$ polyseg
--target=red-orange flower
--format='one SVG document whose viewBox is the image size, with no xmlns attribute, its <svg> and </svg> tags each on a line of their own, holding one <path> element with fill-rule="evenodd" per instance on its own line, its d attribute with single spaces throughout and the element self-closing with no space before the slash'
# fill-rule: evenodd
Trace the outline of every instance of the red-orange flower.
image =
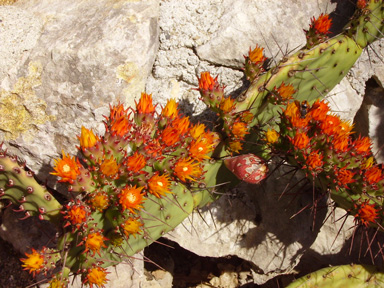
<svg viewBox="0 0 384 288">
<path fill-rule="evenodd" d="M 310 28 L 314 28 L 315 32 L 322 34 L 329 34 L 330 32 L 329 30 L 332 24 L 332 19 L 330 19 L 328 14 L 324 14 L 322 13 L 316 20 L 314 16 L 311 20 L 313 22 L 311 23 Z"/>
<path fill-rule="evenodd" d="M 208 91 L 212 91 L 218 83 L 217 82 L 217 77 L 213 79 L 209 72 L 202 72 L 201 74 L 201 78 L 198 79 L 199 84 L 199 88 L 202 90 Z"/>
<path fill-rule="evenodd" d="M 118 165 L 116 161 L 113 157 L 111 158 L 104 159 L 104 160 L 100 166 L 100 172 L 106 176 L 109 177 L 111 177 L 117 174 L 120 167 L 120 165 Z"/>
<path fill-rule="evenodd" d="M 292 126 L 292 127 L 299 128 L 303 128 L 307 127 L 310 120 L 310 118 L 309 117 L 293 116 L 294 117 L 290 117 L 290 122 Z"/>
<path fill-rule="evenodd" d="M 155 112 L 155 108 L 153 105 L 152 98 L 152 94 L 141 93 L 141 97 L 138 103 L 136 103 L 136 108 L 139 114 L 151 114 Z"/>
<path fill-rule="evenodd" d="M 128 170 L 136 173 L 137 172 L 138 172 L 146 166 L 146 161 L 144 155 L 143 155 L 136 151 L 133 155 L 129 156 L 126 161 L 126 165 Z"/>
<path fill-rule="evenodd" d="M 372 184 L 376 184 L 381 180 L 384 178 L 383 171 L 381 167 L 378 166 L 380 165 L 375 165 L 366 170 L 364 175 L 367 182 L 372 185 Z"/>
<path fill-rule="evenodd" d="M 107 278 L 107 274 L 110 272 L 106 272 L 106 269 L 101 267 L 96 267 L 88 269 L 88 274 L 86 275 L 83 283 L 89 283 L 87 284 L 92 288 L 94 284 L 95 285 L 99 288 L 104 288 L 107 281 L 110 281 Z"/>
<path fill-rule="evenodd" d="M 81 164 L 79 162 L 75 157 L 71 158 L 68 153 L 68 155 L 66 155 L 63 150 L 62 155 L 63 153 L 63 155 L 62 159 L 58 160 L 54 160 L 55 162 L 55 166 L 54 168 L 55 172 L 51 172 L 50 174 L 55 175 L 60 177 L 62 178 L 58 181 L 61 182 L 68 182 L 72 184 L 77 177 L 80 173 L 79 169 Z"/>
<path fill-rule="evenodd" d="M 335 134 L 338 134 L 339 128 L 341 121 L 339 117 L 335 115 L 326 115 L 325 119 L 321 122 L 320 127 L 323 133 L 328 135 L 331 136 Z"/>
<path fill-rule="evenodd" d="M 361 134 L 352 144 L 357 153 L 362 154 L 367 154 L 371 152 L 371 144 L 372 146 L 371 139 L 368 137 L 361 137 Z"/>
<path fill-rule="evenodd" d="M 317 170 L 323 167 L 323 155 L 321 154 L 317 151 L 312 151 L 307 157 L 306 161 L 306 165 L 312 170 Z"/>
<path fill-rule="evenodd" d="M 331 139 L 333 147 L 334 147 L 337 152 L 346 152 L 348 149 L 349 139 L 348 135 L 343 135 Z"/>
<path fill-rule="evenodd" d="M 156 139 L 152 139 L 151 141 L 147 143 L 144 147 L 145 152 L 152 157 L 157 157 L 157 156 L 162 154 L 162 150 L 163 148 L 159 141 Z"/>
<path fill-rule="evenodd" d="M 132 187 L 128 186 L 125 188 L 118 194 L 119 202 L 123 210 L 124 210 L 128 209 L 131 213 L 135 214 L 137 212 L 134 210 L 138 210 L 142 208 L 141 204 L 142 204 L 144 200 L 143 195 L 141 192 L 144 187 L 136 187 L 136 185 Z"/>
<path fill-rule="evenodd" d="M 294 137 L 295 138 L 291 139 L 291 142 L 295 147 L 299 149 L 303 149 L 307 147 L 310 141 L 309 137 L 303 132 L 297 132 Z"/>
<path fill-rule="evenodd" d="M 127 113 L 128 109 L 124 109 L 124 108 L 123 104 L 119 103 L 118 104 L 114 106 L 110 106 L 110 116 L 105 118 L 111 122 L 115 121 L 120 118 L 127 115 Z"/>
<path fill-rule="evenodd" d="M 98 232 L 91 233 L 86 236 L 83 240 L 85 241 L 84 246 L 85 244 L 85 248 L 84 253 L 86 253 L 90 251 L 94 252 L 93 253 L 92 257 L 97 253 L 101 256 L 100 252 L 101 248 L 105 248 L 107 247 L 104 242 L 104 241 L 109 240 L 105 237 L 104 237 L 100 231 L 96 231 Z"/>
<path fill-rule="evenodd" d="M 329 107 L 327 103 L 323 100 L 321 101 L 317 100 L 312 106 L 308 113 L 315 121 L 323 121 L 326 117 L 329 110 Z"/>
<path fill-rule="evenodd" d="M 361 223 L 367 227 L 370 223 L 374 223 L 375 221 L 378 217 L 378 210 L 376 209 L 374 204 L 370 204 L 367 202 L 365 202 L 361 204 L 358 210 L 358 213 L 354 216 L 357 218 L 361 221 Z"/>
<path fill-rule="evenodd" d="M 258 63 L 263 62 L 268 58 L 264 56 L 263 53 L 264 48 L 262 48 L 257 45 L 256 45 L 255 49 L 252 50 L 250 47 L 249 54 L 249 59 L 254 63 Z"/>
<path fill-rule="evenodd" d="M 86 222 L 89 213 L 84 205 L 82 205 L 79 200 L 76 204 L 69 206 L 71 205 L 66 205 L 67 210 L 62 213 L 65 213 L 64 218 L 70 222 L 66 225 L 69 225 L 69 223 L 74 226 L 78 226 Z"/>
<path fill-rule="evenodd" d="M 198 162 L 197 163 L 194 159 L 188 158 L 181 158 L 180 160 L 176 162 L 174 169 L 174 173 L 181 181 L 186 182 L 187 180 L 196 181 L 196 178 L 199 178 L 202 174 L 202 170 Z"/>
<path fill-rule="evenodd" d="M 128 237 L 131 235 L 135 236 L 134 237 L 141 232 L 142 232 L 141 227 L 143 225 L 139 220 L 138 222 L 138 218 L 129 217 L 121 226 L 122 230 L 126 237 Z"/>
<path fill-rule="evenodd" d="M 294 85 L 290 84 L 286 85 L 283 81 L 280 86 L 276 90 L 279 95 L 280 95 L 283 100 L 288 100 L 292 98 L 292 96 L 296 91 L 293 86 Z"/>
<path fill-rule="evenodd" d="M 358 0 L 356 5 L 358 9 L 364 9 L 367 5 L 367 0 Z"/>
<path fill-rule="evenodd" d="M 337 178 L 339 185 L 342 185 L 342 187 L 346 188 L 349 186 L 347 185 L 354 182 L 357 180 L 353 179 L 353 178 L 355 174 L 354 172 L 344 167 L 345 168 L 337 169 L 335 170 L 335 174 Z"/>
<path fill-rule="evenodd" d="M 180 140 L 180 131 L 172 126 L 168 126 L 161 132 L 160 137 L 162 141 L 163 141 L 166 146 L 171 146 L 173 145 Z"/>
<path fill-rule="evenodd" d="M 170 184 L 169 175 L 167 174 L 160 175 L 156 174 L 155 175 L 151 177 L 148 181 L 149 192 L 158 198 L 160 198 L 166 194 L 164 193 L 168 193 L 170 192 L 169 188 L 171 183 Z"/>
<path fill-rule="evenodd" d="M 28 257 L 27 258 L 19 259 L 23 262 L 22 267 L 30 273 L 34 273 L 33 274 L 34 277 L 37 272 L 37 274 L 41 271 L 44 266 L 44 256 L 40 253 L 36 251 L 36 250 L 32 248 L 32 253 L 26 253 L 24 254 Z"/>
<path fill-rule="evenodd" d="M 111 120 L 110 128 L 111 134 L 115 136 L 116 135 L 120 137 L 122 137 L 126 135 L 130 130 L 132 126 L 132 125 L 128 117 L 129 116 L 124 115 L 119 118 L 115 118 Z"/>
<path fill-rule="evenodd" d="M 166 106 L 162 109 L 162 116 L 167 117 L 171 119 L 173 119 L 177 117 L 178 115 L 178 103 L 173 99 L 169 99 L 167 102 Z"/>
</svg>

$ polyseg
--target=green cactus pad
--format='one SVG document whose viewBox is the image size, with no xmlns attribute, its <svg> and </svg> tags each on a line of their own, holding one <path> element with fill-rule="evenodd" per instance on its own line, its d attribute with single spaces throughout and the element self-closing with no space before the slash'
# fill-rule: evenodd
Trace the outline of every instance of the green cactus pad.
<svg viewBox="0 0 384 288">
<path fill-rule="evenodd" d="M 321 288 L 330 287 L 334 288 L 359 287 L 367 287 L 373 288 L 380 287 L 384 287 L 384 273 L 375 266 L 361 265 L 341 265 L 343 266 L 328 267 L 309 274 L 303 277 L 298 279 L 285 288 L 299 288 L 312 287 Z"/>
<path fill-rule="evenodd" d="M 18 211 L 24 211 L 27 217 L 32 215 L 37 216 L 42 220 L 48 220 L 54 223 L 59 223 L 61 216 L 59 212 L 61 208 L 61 204 L 48 192 L 46 188 L 40 185 L 35 179 L 32 172 L 28 171 L 25 171 L 24 166 L 19 164 L 17 157 L 8 155 L 0 146 L 0 188 L 2 196 L 0 198 L 2 200 L 9 200 L 18 207 Z"/>
</svg>

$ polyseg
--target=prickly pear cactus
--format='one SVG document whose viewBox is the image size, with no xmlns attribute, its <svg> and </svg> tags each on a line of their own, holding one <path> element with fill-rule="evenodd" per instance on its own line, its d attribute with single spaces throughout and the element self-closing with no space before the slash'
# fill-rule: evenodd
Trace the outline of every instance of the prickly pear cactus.
<svg viewBox="0 0 384 288">
<path fill-rule="evenodd" d="M 50 267 L 61 266 L 62 270 L 51 279 L 51 287 L 67 284 L 69 273 L 79 274 L 84 284 L 102 287 L 107 283 L 106 267 L 125 261 L 175 227 L 191 214 L 194 208 L 203 206 L 217 198 L 213 191 L 217 185 L 233 184 L 238 181 L 224 166 L 222 160 L 215 160 L 210 157 L 219 143 L 218 135 L 208 130 L 204 124 L 192 124 L 188 117 L 181 115 L 175 101 L 171 100 L 157 112 L 150 95 L 143 93 L 135 109 L 125 109 L 121 103 L 110 107 L 110 116 L 105 119 L 106 133 L 101 136 L 94 134 L 92 130 L 82 127 L 78 147 L 81 157 L 70 156 L 63 151 L 61 159 L 55 160 L 54 170 L 51 174 L 58 176 L 60 182 L 68 183 L 68 190 L 71 197 L 68 202 L 61 205 L 45 190 L 33 180 L 28 180 L 29 174 L 22 169 L 14 158 L 7 157 L 4 151 L 0 155 L 0 181 L 3 181 L 2 199 L 8 199 L 15 203 L 22 203 L 20 207 L 28 212 L 27 216 L 34 215 L 57 223 L 60 235 L 58 241 L 58 250 L 53 252 L 46 249 L 39 251 L 34 250 L 23 259 L 23 266 L 32 273 L 47 273 Z M 55 258 L 49 257 L 54 254 Z"/>
<path fill-rule="evenodd" d="M 330 287 L 334 288 L 355 287 L 365 287 L 369 288 L 382 287 L 384 286 L 384 273 L 375 266 L 361 265 L 352 264 L 350 265 L 345 265 L 325 268 L 309 274 L 298 279 L 285 288 L 307 288 L 314 287 L 321 288 Z"/>
</svg>

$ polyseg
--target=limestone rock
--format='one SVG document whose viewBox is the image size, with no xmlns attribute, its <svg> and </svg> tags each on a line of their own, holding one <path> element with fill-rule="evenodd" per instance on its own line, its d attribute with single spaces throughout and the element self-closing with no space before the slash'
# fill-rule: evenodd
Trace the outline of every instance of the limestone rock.
<svg viewBox="0 0 384 288">
<path fill-rule="evenodd" d="M 8 116 L 0 121 L 1 138 L 9 141 L 9 148 L 23 157 L 31 168 L 46 178 L 52 164 L 51 160 L 58 157 L 63 148 L 67 153 L 76 153 L 75 144 L 82 125 L 93 129 L 99 133 L 103 131 L 103 115 L 108 115 L 108 104 L 120 101 L 131 107 L 144 90 L 146 79 L 151 70 L 158 46 L 158 1 L 74 1 L 18 1 L 12 6 L 3 6 L 1 11 L 8 15 L 1 24 L 7 35 L 14 35 L 11 19 L 25 23 L 24 29 L 16 35 L 15 39 L 25 38 L 29 42 L 14 49 L 18 52 L 1 67 L 2 75 L 7 75 L 1 81 L 1 100 L 11 104 L 1 107 L 0 114 Z M 12 62 L 20 66 L 9 69 Z"/>
</svg>

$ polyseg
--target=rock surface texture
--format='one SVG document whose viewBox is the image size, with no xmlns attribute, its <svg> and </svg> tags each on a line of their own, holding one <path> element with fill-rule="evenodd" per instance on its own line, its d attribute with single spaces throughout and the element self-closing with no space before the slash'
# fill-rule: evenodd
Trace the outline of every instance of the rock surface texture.
<svg viewBox="0 0 384 288">
<path fill-rule="evenodd" d="M 183 112 L 199 119 L 206 118 L 205 107 L 199 99 L 197 78 L 203 70 L 216 75 L 228 94 L 238 95 L 245 84 L 242 68 L 245 54 L 257 44 L 265 48 L 265 56 L 279 60 L 283 55 L 303 46 L 306 40 L 302 29 L 308 29 L 311 17 L 334 11 L 335 25 L 341 27 L 348 19 L 351 8 L 344 1 L 316 0 L 279 1 L 229 0 L 190 1 L 184 0 L 103 0 L 99 1 L 81 0 L 23 0 L 0 7 L 0 141 L 5 141 L 10 151 L 21 156 L 40 178 L 53 187 L 56 178 L 47 174 L 52 171 L 52 159 L 57 158 L 63 150 L 76 155 L 77 136 L 83 126 L 98 133 L 104 130 L 103 116 L 109 113 L 109 103 L 115 104 L 120 101 L 131 107 L 143 91 L 153 94 L 154 101 L 164 105 L 169 97 L 182 101 Z M 352 219 L 348 219 L 342 229 L 335 221 L 343 215 L 338 209 L 320 230 L 320 225 L 331 211 L 324 209 L 316 214 L 316 220 L 309 209 L 290 219 L 313 199 L 300 196 L 291 203 L 288 198 L 278 199 L 286 184 L 270 178 L 263 186 L 241 185 L 207 208 L 193 214 L 165 237 L 200 256 L 223 257 L 234 255 L 250 263 L 252 276 L 241 282 L 236 279 L 240 274 L 226 274 L 210 283 L 227 288 L 246 283 L 262 284 L 275 276 L 291 273 L 305 253 L 310 251 L 311 255 L 328 255 L 327 260 L 338 262 L 341 256 L 329 257 L 340 252 L 351 235 Z M 330 92 L 329 100 L 333 110 L 345 119 L 354 120 L 359 133 L 371 136 L 380 161 L 384 160 L 383 112 L 384 60 L 384 41 L 379 41 L 366 50 L 346 78 Z M 146 279 L 142 259 L 133 259 L 134 269 L 128 264 L 119 265 L 116 273 L 110 268 L 108 287 L 172 287 L 172 274 L 165 272 L 156 272 L 153 280 Z M 20 230 L 10 228 L 17 225 L 7 210 L 0 228 L 0 235 L 11 243 L 20 236 Z M 17 247 L 20 252 L 30 243 L 47 240 L 33 228 Z M 82 287 L 79 278 L 73 287 Z"/>
</svg>

